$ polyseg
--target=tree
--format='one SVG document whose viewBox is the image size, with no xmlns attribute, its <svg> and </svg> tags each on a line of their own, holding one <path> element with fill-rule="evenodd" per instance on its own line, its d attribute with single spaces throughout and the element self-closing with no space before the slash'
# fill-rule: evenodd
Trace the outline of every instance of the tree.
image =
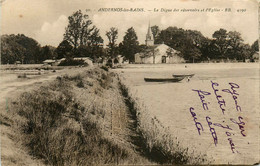
<svg viewBox="0 0 260 166">
<path fill-rule="evenodd" d="M 214 47 L 215 45 L 215 50 L 218 56 L 215 58 L 224 58 L 226 57 L 226 53 L 228 50 L 229 45 L 227 41 L 228 34 L 226 30 L 225 29 L 221 29 L 219 30 L 214 32 L 213 36 L 212 34 L 213 40 L 212 40 Z"/>
<path fill-rule="evenodd" d="M 108 46 L 108 53 L 111 58 L 115 58 L 117 51 L 117 46 L 116 41 L 118 37 L 118 29 L 117 29 L 113 27 L 112 27 L 109 29 L 111 30 L 106 32 L 106 36 L 108 37 L 109 42 L 107 46 Z"/>
<path fill-rule="evenodd" d="M 131 62 L 134 62 L 134 55 L 138 52 L 138 48 L 139 42 L 137 40 L 138 38 L 135 31 L 133 27 L 132 27 L 128 29 L 123 39 L 122 44 L 120 43 L 119 47 L 120 49 L 120 53 L 124 55 L 126 59 L 127 59 Z"/>
<path fill-rule="evenodd" d="M 226 47 L 230 50 L 228 50 L 228 54 L 226 56 L 227 58 L 236 59 L 242 59 L 242 51 L 240 51 L 247 47 L 244 47 L 242 46 L 243 42 L 243 38 L 242 40 L 241 35 L 239 32 L 234 31 L 230 31 L 229 33 L 228 31 L 227 37 L 228 47 Z"/>
<path fill-rule="evenodd" d="M 84 45 L 80 45 L 77 49 L 75 53 L 74 53 L 76 57 L 90 57 L 91 53 L 91 47 L 89 46 Z"/>
<path fill-rule="evenodd" d="M 85 45 L 88 43 L 91 32 L 95 29 L 95 25 L 91 27 L 92 22 L 93 21 L 89 20 L 89 16 L 85 14 L 82 14 L 81 10 L 75 12 L 70 16 L 68 17 L 69 23 L 65 30 L 64 39 L 65 40 L 67 40 L 73 47 L 75 51 L 80 45 Z"/>
<path fill-rule="evenodd" d="M 32 63 L 40 63 L 38 55 L 40 50 L 40 46 L 38 42 L 37 41 L 22 34 L 18 34 L 16 37 L 16 42 L 24 48 L 25 48 L 25 52 L 23 58 L 22 57 L 22 62 L 27 64 Z"/>
<path fill-rule="evenodd" d="M 240 50 L 238 59 L 241 60 L 245 61 L 245 59 L 250 59 L 251 57 L 251 48 L 249 44 L 246 44 L 242 43 L 241 48 Z"/>
<path fill-rule="evenodd" d="M 67 40 L 63 40 L 59 45 L 56 50 L 56 52 L 58 57 L 56 58 L 60 59 L 65 58 L 71 55 L 73 47 L 71 45 Z"/>
<path fill-rule="evenodd" d="M 251 46 L 252 54 L 254 54 L 254 53 L 259 51 L 259 44 L 257 39 Z"/>
<path fill-rule="evenodd" d="M 57 55 L 55 51 L 55 48 L 51 46 L 47 46 L 47 45 L 43 47 L 40 49 L 40 51 L 39 55 L 40 55 L 39 59 L 41 62 L 47 59 L 56 59 L 57 56 L 55 55 Z"/>
<path fill-rule="evenodd" d="M 15 41 L 15 35 L 5 35 L 1 36 L 1 63 L 4 64 L 13 64 L 16 62 L 14 61 L 19 61 L 23 62 L 23 61 L 25 54 L 25 48 L 24 48 L 19 44 Z"/>
<path fill-rule="evenodd" d="M 158 38 L 160 33 L 160 30 L 158 26 L 156 25 L 155 25 L 151 27 L 151 29 L 154 39 L 154 43 L 156 44 L 160 44 L 157 42 L 159 42 Z"/>
<path fill-rule="evenodd" d="M 39 50 L 40 52 L 40 46 L 37 41 L 22 34 L 17 34 L 19 35 L 10 34 L 12 35 L 5 35 L 1 36 L 1 63 L 15 63 L 15 61 L 20 61 L 27 64 L 30 63 L 40 63 Z"/>
<path fill-rule="evenodd" d="M 89 44 L 91 44 L 93 46 L 102 46 L 103 45 L 103 41 L 104 41 L 100 35 L 99 33 L 99 29 L 95 28 L 94 28 L 93 32 L 90 36 Z"/>
<path fill-rule="evenodd" d="M 214 58 L 215 57 L 214 52 L 214 50 L 213 52 L 215 46 L 213 44 L 211 39 L 207 38 L 203 39 L 205 40 L 202 40 L 200 49 L 201 53 L 201 58 L 199 59 L 204 60 L 208 60 L 209 62 L 210 58 Z"/>
<path fill-rule="evenodd" d="M 164 43 L 172 48 L 181 52 L 181 56 L 186 60 L 190 62 L 199 61 L 201 58 L 202 53 L 201 52 L 202 44 L 205 39 L 205 38 L 199 31 L 185 30 L 181 28 L 173 27 L 169 27 L 166 29 L 161 31 L 157 37 L 158 43 Z"/>
<path fill-rule="evenodd" d="M 89 45 L 90 48 L 91 46 L 91 50 L 90 57 L 95 60 L 96 60 L 101 57 L 102 57 L 103 53 L 103 44 L 104 40 L 103 39 L 100 35 L 99 33 L 99 29 L 95 28 L 90 36 L 90 41 L 88 45 Z"/>
</svg>

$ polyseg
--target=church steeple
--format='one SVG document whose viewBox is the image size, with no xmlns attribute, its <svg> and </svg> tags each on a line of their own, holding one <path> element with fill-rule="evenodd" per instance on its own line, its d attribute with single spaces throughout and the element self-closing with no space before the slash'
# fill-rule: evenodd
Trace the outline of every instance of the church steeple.
<svg viewBox="0 0 260 166">
<path fill-rule="evenodd" d="M 146 35 L 146 41 L 145 39 L 146 46 L 153 46 L 154 44 L 154 40 L 150 25 L 150 20 L 149 22 L 148 31 Z"/>
</svg>

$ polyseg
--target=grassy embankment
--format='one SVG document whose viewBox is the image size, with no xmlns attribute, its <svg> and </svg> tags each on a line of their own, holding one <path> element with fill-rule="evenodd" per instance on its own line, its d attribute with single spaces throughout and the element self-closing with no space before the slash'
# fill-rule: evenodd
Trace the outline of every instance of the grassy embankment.
<svg viewBox="0 0 260 166">
<path fill-rule="evenodd" d="M 31 155 L 44 161 L 44 163 L 52 165 L 90 165 L 113 164 L 178 164 L 199 163 L 203 161 L 203 157 L 190 156 L 185 149 L 181 148 L 160 123 L 156 118 L 150 118 L 146 112 L 141 108 L 129 93 L 116 74 L 100 69 L 97 68 L 93 69 L 88 69 L 76 75 L 66 75 L 59 77 L 54 81 L 33 91 L 23 93 L 18 100 L 11 102 L 10 111 L 6 117 L 1 117 L 1 124 L 14 128 L 17 133 L 12 137 L 24 146 Z"/>
</svg>

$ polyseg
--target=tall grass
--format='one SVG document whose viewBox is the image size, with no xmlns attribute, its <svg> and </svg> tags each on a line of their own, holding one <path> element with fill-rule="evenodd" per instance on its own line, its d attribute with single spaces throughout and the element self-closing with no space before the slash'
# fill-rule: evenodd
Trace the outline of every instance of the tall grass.
<svg viewBox="0 0 260 166">
<path fill-rule="evenodd" d="M 61 165 L 94 165 L 113 164 L 132 163 L 134 164 L 143 160 L 124 146 L 116 143 L 109 138 L 105 137 L 98 123 L 92 120 L 89 115 L 93 112 L 107 114 L 103 111 L 98 112 L 92 107 L 84 107 L 81 103 L 77 101 L 74 92 L 75 88 L 90 88 L 94 85 L 89 84 L 83 79 L 89 76 L 95 78 L 97 82 L 100 82 L 100 86 L 105 89 L 109 88 L 112 81 L 108 76 L 109 73 L 98 71 L 98 73 L 91 71 L 93 72 L 88 72 L 84 75 L 80 74 L 73 76 L 66 75 L 62 77 L 58 77 L 55 81 L 46 86 L 43 86 L 36 90 L 22 94 L 17 101 L 13 102 L 10 109 L 16 122 L 18 131 L 21 135 L 21 139 L 23 143 L 28 149 L 32 156 L 43 159 L 47 164 L 60 166 Z"/>
<path fill-rule="evenodd" d="M 131 138 L 132 142 L 136 145 L 136 149 L 144 156 L 145 156 L 150 160 L 159 164 L 182 165 L 190 164 L 195 165 L 208 163 L 209 161 L 206 160 L 206 155 L 200 154 L 196 154 L 193 152 L 190 153 L 188 148 L 185 148 L 181 146 L 179 141 L 178 141 L 177 137 L 174 137 L 170 134 L 169 129 L 164 127 L 159 120 L 155 117 L 151 117 L 148 112 L 145 106 L 136 98 L 132 95 L 127 87 L 121 79 L 119 82 L 122 94 L 125 98 L 125 102 L 128 106 L 131 118 L 134 120 L 131 127 L 134 134 L 133 134 Z"/>
<path fill-rule="evenodd" d="M 16 101 L 12 102 L 9 110 L 12 115 L 12 119 L 16 125 L 17 133 L 25 146 L 27 147 L 30 154 L 37 158 L 43 159 L 46 164 L 59 166 L 66 165 L 101 165 L 108 164 L 112 165 L 121 164 L 149 164 L 153 163 L 166 164 L 194 164 L 203 163 L 204 156 L 198 156 L 188 153 L 188 149 L 182 148 L 178 142 L 160 122 L 156 117 L 151 118 L 143 105 L 138 102 L 130 93 L 127 87 L 117 78 L 115 74 L 104 70 L 95 68 L 83 72 L 75 75 L 65 75 L 59 77 L 54 81 L 38 88 L 33 91 L 23 93 Z M 124 121 L 124 125 L 130 127 L 127 131 L 117 134 L 109 135 L 113 129 L 111 122 L 111 131 L 109 125 L 110 121 L 119 128 Z M 110 115 L 112 111 L 119 114 L 124 112 L 128 112 L 129 116 L 124 119 L 114 119 Z M 128 137 L 120 136 L 121 133 L 128 135 Z"/>
</svg>

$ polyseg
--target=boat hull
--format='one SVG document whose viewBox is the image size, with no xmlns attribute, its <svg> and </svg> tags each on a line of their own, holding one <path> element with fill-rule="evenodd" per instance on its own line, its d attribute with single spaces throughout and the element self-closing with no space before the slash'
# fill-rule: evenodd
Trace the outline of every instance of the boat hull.
<svg viewBox="0 0 260 166">
<path fill-rule="evenodd" d="M 184 77 L 182 78 L 145 78 L 143 79 L 147 82 L 179 82 L 184 79 Z"/>
<path fill-rule="evenodd" d="M 182 75 L 174 74 L 172 75 L 174 78 L 185 77 L 190 77 L 190 78 L 194 76 L 196 74 L 192 74 Z"/>
</svg>

